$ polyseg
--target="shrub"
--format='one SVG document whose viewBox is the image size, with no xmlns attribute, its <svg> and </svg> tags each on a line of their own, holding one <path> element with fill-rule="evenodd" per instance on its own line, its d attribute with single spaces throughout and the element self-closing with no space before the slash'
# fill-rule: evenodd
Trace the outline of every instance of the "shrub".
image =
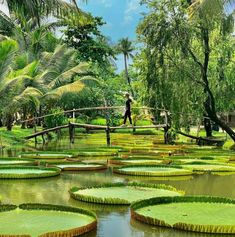
<svg viewBox="0 0 235 237">
<path fill-rule="evenodd" d="M 45 126 L 48 128 L 51 128 L 63 125 L 68 123 L 68 119 L 64 114 L 62 109 L 60 108 L 54 108 L 49 111 L 49 114 L 54 114 L 50 116 L 49 116 L 44 119 Z"/>
</svg>

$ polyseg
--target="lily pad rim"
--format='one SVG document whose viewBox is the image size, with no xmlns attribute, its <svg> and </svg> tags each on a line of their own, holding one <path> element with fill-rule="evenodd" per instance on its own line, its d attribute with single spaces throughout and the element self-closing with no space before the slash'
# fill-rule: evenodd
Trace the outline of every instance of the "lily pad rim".
<svg viewBox="0 0 235 237">
<path fill-rule="evenodd" d="M 176 192 L 180 195 L 184 195 L 186 193 L 185 192 L 181 190 L 177 190 L 177 189 L 170 185 L 160 184 L 149 184 L 136 182 L 132 182 L 126 183 L 117 182 L 115 183 L 105 183 L 101 185 L 98 185 L 86 187 L 74 187 L 69 190 L 69 192 L 70 196 L 76 200 L 92 203 L 102 204 L 107 205 L 129 205 L 132 203 L 122 198 L 107 198 L 95 197 L 91 195 L 86 195 L 75 193 L 81 190 L 94 189 L 104 188 L 121 187 L 138 187 L 149 188 L 162 189 L 174 192 Z"/>
<path fill-rule="evenodd" d="M 44 233 L 39 237 L 45 237 L 53 235 L 54 236 L 58 235 L 63 236 L 61 235 L 72 236 L 77 236 L 91 231 L 96 228 L 97 228 L 97 217 L 95 213 L 91 211 L 86 209 L 69 206 L 59 205 L 48 204 L 32 203 L 24 203 L 19 205 L 5 204 L 0 204 L 0 212 L 3 212 L 12 211 L 18 208 L 22 210 L 35 210 L 54 211 L 58 211 L 71 213 L 76 213 L 84 215 L 89 216 L 94 219 L 91 223 L 85 225 L 77 228 L 74 228 L 67 230 L 54 231 L 46 233 Z M 23 235 L 21 234 L 20 236 L 28 236 L 30 237 L 30 235 Z M 19 236 L 20 235 L 9 235 L 13 237 L 15 236 Z M 3 236 L 10 236 L 8 235 L 0 235 Z"/>
<path fill-rule="evenodd" d="M 140 209 L 149 206 L 165 204 L 178 203 L 192 202 L 193 203 L 197 202 L 202 203 L 210 203 L 235 204 L 235 199 L 213 196 L 204 196 L 196 195 L 194 196 L 188 196 L 160 197 L 156 197 L 148 199 L 137 201 L 132 203 L 130 207 L 131 213 L 131 218 L 133 218 L 144 223 L 154 225 L 173 228 L 195 232 L 210 233 L 212 233 L 212 232 L 204 231 L 201 229 L 202 225 L 198 225 L 198 224 L 193 225 L 189 223 L 184 223 L 180 222 L 176 223 L 173 225 L 168 224 L 166 221 L 151 217 L 137 213 L 138 209 Z M 229 233 L 231 227 L 235 228 L 235 226 L 229 225 L 222 225 L 224 231 L 223 234 L 230 234 Z M 221 225 L 214 225 L 220 229 L 221 229 Z M 209 227 L 211 226 L 205 224 L 204 227 Z M 217 233 L 222 234 L 221 232 L 213 232 L 214 233 L 212 234 Z"/>
<path fill-rule="evenodd" d="M 0 179 L 27 179 L 46 178 L 56 176 L 60 174 L 62 170 L 56 167 L 35 166 L 30 166 L 24 165 L 26 166 L 20 165 L 2 165 L 4 166 L 0 166 L 0 171 L 3 169 L 20 169 L 37 170 L 44 170 L 49 172 L 41 174 L 15 174 L 6 174 L 8 173 L 2 174 L 0 172 Z M 50 174 L 52 173 L 50 171 L 54 171 L 54 173 Z"/>
</svg>

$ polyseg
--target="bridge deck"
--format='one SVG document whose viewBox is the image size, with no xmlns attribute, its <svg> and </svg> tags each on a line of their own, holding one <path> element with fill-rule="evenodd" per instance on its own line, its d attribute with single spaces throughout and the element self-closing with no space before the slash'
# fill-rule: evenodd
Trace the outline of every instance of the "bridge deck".
<svg viewBox="0 0 235 237">
<path fill-rule="evenodd" d="M 168 126 L 165 124 L 154 125 L 138 126 L 110 126 L 110 127 L 102 125 L 81 124 L 75 123 L 69 123 L 71 124 L 56 127 L 48 129 L 38 132 L 35 133 L 26 137 L 25 138 L 25 139 L 29 139 L 34 138 L 38 136 L 44 135 L 49 133 L 50 132 L 57 131 L 61 129 L 68 128 L 71 126 L 75 128 L 82 128 L 96 130 L 104 130 L 108 129 L 112 131 L 114 130 L 123 129 L 151 129 L 164 128 Z"/>
</svg>

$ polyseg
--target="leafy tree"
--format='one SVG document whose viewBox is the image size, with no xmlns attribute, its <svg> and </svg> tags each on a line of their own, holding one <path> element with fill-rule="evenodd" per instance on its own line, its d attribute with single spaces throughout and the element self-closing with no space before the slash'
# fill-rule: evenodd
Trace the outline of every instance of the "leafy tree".
<svg viewBox="0 0 235 237">
<path fill-rule="evenodd" d="M 65 37 L 64 41 L 67 45 L 76 49 L 78 53 L 78 57 L 79 61 L 85 61 L 89 62 L 98 63 L 99 66 L 106 67 L 110 60 L 114 59 L 114 52 L 107 40 L 100 32 L 99 27 L 105 24 L 102 19 L 103 18 L 98 17 L 94 17 L 90 16 L 89 20 L 83 21 L 80 19 L 74 20 L 73 18 L 69 20 L 67 18 L 62 24 L 68 25 L 65 31 Z"/>
<path fill-rule="evenodd" d="M 162 95 L 161 104 L 168 103 L 166 108 L 179 117 L 179 110 L 183 116 L 188 118 L 188 121 L 192 120 L 194 114 L 187 116 L 188 112 L 197 111 L 202 115 L 203 113 L 222 128 L 235 140 L 235 133 L 217 114 L 223 110 L 218 106 L 223 104 L 223 95 L 229 93 L 234 90 L 230 85 L 235 78 L 229 76 L 234 68 L 230 51 L 231 47 L 235 46 L 231 43 L 234 41 L 231 35 L 230 27 L 225 27 L 232 18 L 223 14 L 216 14 L 212 16 L 209 12 L 199 8 L 190 19 L 188 5 L 177 0 L 171 1 L 147 1 L 150 8 L 150 13 L 145 18 L 139 27 L 140 36 L 147 47 L 143 50 L 147 68 L 145 71 L 145 80 L 147 84 L 149 96 L 155 93 Z M 154 96 L 148 98 L 152 104 L 159 103 Z M 220 62 L 221 57 L 223 59 L 222 68 Z M 230 103 L 233 103 L 233 98 L 230 98 Z M 223 80 L 220 79 L 222 74 L 224 74 Z M 179 118 L 177 122 L 181 122 Z"/>
</svg>

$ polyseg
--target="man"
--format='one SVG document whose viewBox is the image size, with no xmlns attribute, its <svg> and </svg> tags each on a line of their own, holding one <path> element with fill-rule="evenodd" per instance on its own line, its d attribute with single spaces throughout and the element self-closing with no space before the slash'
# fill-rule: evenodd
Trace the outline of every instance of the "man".
<svg viewBox="0 0 235 237">
<path fill-rule="evenodd" d="M 129 121 L 132 126 L 131 110 L 131 105 L 132 101 L 130 97 L 130 94 L 129 93 L 125 93 L 125 96 L 127 100 L 126 101 L 126 105 L 124 119 L 124 123 L 123 125 L 127 124 L 126 123 L 127 118 L 129 118 Z"/>
</svg>

